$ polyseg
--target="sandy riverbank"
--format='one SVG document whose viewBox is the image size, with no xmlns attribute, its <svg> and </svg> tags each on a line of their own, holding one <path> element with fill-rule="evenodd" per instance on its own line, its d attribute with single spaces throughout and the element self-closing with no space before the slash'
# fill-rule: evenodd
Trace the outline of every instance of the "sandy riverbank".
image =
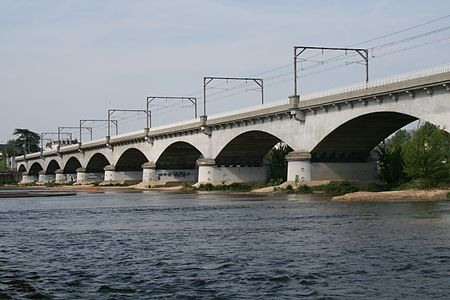
<svg viewBox="0 0 450 300">
<path fill-rule="evenodd" d="M 450 190 L 446 189 L 424 190 L 417 190 L 411 189 L 409 190 L 394 191 L 376 192 L 359 192 L 351 193 L 339 196 L 332 197 L 331 201 L 341 202 L 362 201 L 387 201 L 385 202 L 394 201 L 431 201 L 448 200 L 447 195 L 450 191 Z"/>
<path fill-rule="evenodd" d="M 339 202 L 353 202 L 364 201 L 368 202 L 373 201 L 383 202 L 404 201 L 429 201 L 450 200 L 447 195 L 450 191 L 450 189 L 420 190 L 409 189 L 411 190 L 377 192 L 358 192 L 332 197 L 330 201 Z M 148 188 L 148 185 L 140 184 L 129 186 L 96 186 L 92 185 L 60 186 L 51 187 L 41 186 L 1 186 L 0 190 L 28 190 L 45 191 L 64 192 L 97 193 L 113 192 L 124 193 L 137 193 L 145 191 L 170 192 L 183 193 L 183 186 L 174 186 L 164 187 L 164 186 Z M 248 192 L 233 191 L 189 191 L 200 193 L 211 193 L 228 194 L 232 193 L 253 195 L 264 194 L 271 194 L 275 192 L 273 186 L 256 189 Z"/>
</svg>

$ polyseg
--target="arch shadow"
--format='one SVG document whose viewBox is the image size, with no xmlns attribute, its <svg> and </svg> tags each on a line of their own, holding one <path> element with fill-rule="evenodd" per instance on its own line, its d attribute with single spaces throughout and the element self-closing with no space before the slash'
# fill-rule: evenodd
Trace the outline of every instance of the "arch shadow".
<svg viewBox="0 0 450 300">
<path fill-rule="evenodd" d="M 60 167 L 57 161 L 55 160 L 51 160 L 47 167 L 46 172 L 46 174 L 55 174 L 55 171 L 59 169 L 60 169 Z"/>
<path fill-rule="evenodd" d="M 125 151 L 120 157 L 115 166 L 115 170 L 118 171 L 142 171 L 142 164 L 143 164 L 149 161 L 148 160 L 144 154 L 139 150 L 134 148 L 130 148 Z"/>
<path fill-rule="evenodd" d="M 64 167 L 63 172 L 65 174 L 74 174 L 76 173 L 76 169 L 81 168 L 82 166 L 79 160 L 75 157 L 70 157 L 67 161 Z"/>
<path fill-rule="evenodd" d="M 224 146 L 215 159 L 217 166 L 231 166 L 235 165 L 248 166 L 261 166 L 266 155 L 277 143 L 281 142 L 281 139 L 273 135 L 266 132 L 253 130 L 254 131 L 248 131 L 239 135 Z"/>
<path fill-rule="evenodd" d="M 90 159 L 86 167 L 86 172 L 89 173 L 103 173 L 104 171 L 104 167 L 108 165 L 110 165 L 110 163 L 106 157 L 103 154 L 99 153 L 95 153 Z"/>
<path fill-rule="evenodd" d="M 311 162 L 364 162 L 369 160 L 371 152 L 378 144 L 399 129 L 418 119 L 417 117 L 397 112 L 376 112 L 359 116 L 344 123 L 332 131 L 314 147 L 311 153 Z"/>
<path fill-rule="evenodd" d="M 163 151 L 159 157 L 156 162 L 156 169 L 169 169 L 173 170 L 180 169 L 196 169 L 196 160 L 202 157 L 202 153 L 195 147 L 187 142 L 183 142 L 179 141 L 174 143 L 170 145 Z"/>
<path fill-rule="evenodd" d="M 30 168 L 28 173 L 29 175 L 33 175 L 37 176 L 39 171 L 43 170 L 43 167 L 37 162 L 36 162 L 32 164 Z"/>
</svg>

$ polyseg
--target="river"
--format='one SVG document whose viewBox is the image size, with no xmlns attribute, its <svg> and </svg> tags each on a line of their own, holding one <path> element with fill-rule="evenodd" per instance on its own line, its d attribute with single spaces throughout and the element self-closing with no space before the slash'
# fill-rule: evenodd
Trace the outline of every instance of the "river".
<svg viewBox="0 0 450 300">
<path fill-rule="evenodd" d="M 0 299 L 150 299 L 154 298 L 201 299 L 299 299 L 450 299 L 450 202 L 338 203 L 332 203 L 327 196 L 313 195 L 249 195 L 181 194 L 146 192 L 142 193 L 80 193 L 73 197 L 45 198 L 0 199 Z"/>
</svg>

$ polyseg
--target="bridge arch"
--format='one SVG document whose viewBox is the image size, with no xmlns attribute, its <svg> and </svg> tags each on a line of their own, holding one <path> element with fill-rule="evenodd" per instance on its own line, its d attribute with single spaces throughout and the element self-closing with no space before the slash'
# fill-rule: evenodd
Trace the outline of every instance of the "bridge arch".
<svg viewBox="0 0 450 300">
<path fill-rule="evenodd" d="M 58 162 L 54 159 L 50 161 L 46 169 L 46 174 L 55 174 L 55 171 L 59 169 L 60 169 L 60 164 L 59 166 Z"/>
<path fill-rule="evenodd" d="M 27 170 L 24 164 L 20 164 L 19 169 L 18 167 L 18 172 L 26 172 Z"/>
<path fill-rule="evenodd" d="M 39 172 L 39 171 L 43 170 L 43 168 L 40 163 L 36 162 L 34 163 L 33 163 L 29 169 L 28 174 L 31 175 L 37 176 Z"/>
<path fill-rule="evenodd" d="M 67 161 L 64 166 L 63 173 L 66 174 L 75 174 L 77 169 L 82 167 L 82 165 L 78 159 L 76 157 L 72 156 Z"/>
<path fill-rule="evenodd" d="M 129 148 L 121 154 L 118 160 L 115 165 L 115 170 L 118 171 L 140 171 L 142 170 L 141 165 L 149 161 L 143 152 L 135 148 Z"/>
<path fill-rule="evenodd" d="M 261 166 L 265 155 L 278 143 L 282 141 L 281 139 L 267 132 L 258 130 L 251 130 L 242 133 L 236 136 L 225 144 L 215 158 L 216 165 L 221 166 L 221 165 L 228 166 L 232 165 L 255 166 Z"/>
<path fill-rule="evenodd" d="M 180 169 L 196 169 L 196 162 L 198 158 L 202 157 L 201 151 L 190 143 L 181 141 L 178 141 L 171 144 L 167 147 L 164 150 L 159 156 L 156 161 L 156 169 L 169 169 L 173 170 Z"/>
<path fill-rule="evenodd" d="M 103 154 L 99 153 L 95 153 L 89 160 L 86 166 L 86 172 L 89 173 L 103 173 L 104 171 L 104 167 L 111 164 L 108 160 Z"/>
<path fill-rule="evenodd" d="M 417 120 L 417 117 L 397 112 L 384 111 L 386 112 L 375 112 L 361 115 L 346 121 L 332 130 L 322 139 L 315 145 L 311 152 L 312 161 L 324 161 L 337 162 L 341 161 L 354 162 L 360 162 L 367 161 L 370 156 L 370 152 L 383 140 L 399 129 Z"/>
</svg>

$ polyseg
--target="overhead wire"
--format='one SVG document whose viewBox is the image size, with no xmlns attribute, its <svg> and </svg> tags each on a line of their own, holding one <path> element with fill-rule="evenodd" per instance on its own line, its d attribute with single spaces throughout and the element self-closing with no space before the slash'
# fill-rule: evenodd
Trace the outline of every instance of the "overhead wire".
<svg viewBox="0 0 450 300">
<path fill-rule="evenodd" d="M 368 48 L 372 53 L 374 59 L 401 52 L 448 40 L 450 37 L 435 40 L 385 53 L 373 55 L 374 51 L 385 49 L 423 38 L 432 35 L 443 32 L 450 29 L 450 26 L 446 26 L 398 40 L 384 43 L 378 45 L 374 45 Z M 387 38 L 419 28 L 449 18 L 450 14 L 416 25 L 412 26 L 374 38 L 359 42 L 348 46 L 353 47 Z M 315 68 L 329 64 L 341 62 L 342 60 L 351 59 L 359 54 L 353 53 L 351 54 L 342 54 L 323 60 L 316 60 L 310 65 L 302 67 L 302 71 L 306 71 Z M 247 91 L 237 92 L 222 96 L 217 96 L 226 93 L 246 87 L 247 83 L 240 83 L 209 94 L 208 93 L 209 102 L 215 102 L 218 100 L 247 92 Z M 273 76 L 264 78 L 265 83 L 265 87 L 271 86 L 291 81 L 293 81 L 293 78 L 271 82 L 270 81 L 288 76 L 293 77 L 293 71 L 289 71 L 281 74 L 277 74 Z M 298 77 L 308 77 L 332 70 L 345 67 L 351 64 L 357 63 L 361 61 L 355 61 L 353 62 L 347 62 L 342 65 L 331 67 L 321 70 L 300 75 Z M 175 103 L 156 110 L 162 115 L 187 107 L 181 107 Z M 285 69 L 292 66 L 292 62 L 253 75 L 250 77 L 262 76 L 260 75 L 268 74 Z M 322 53 L 314 54 L 303 59 L 303 62 L 309 61 L 321 55 L 332 53 L 332 51 L 325 51 Z M 189 96 L 197 96 L 198 99 L 202 97 L 203 90 L 188 93 Z M 207 89 L 217 89 L 229 82 L 223 81 Z M 124 118 L 123 121 L 130 118 Z"/>
</svg>

